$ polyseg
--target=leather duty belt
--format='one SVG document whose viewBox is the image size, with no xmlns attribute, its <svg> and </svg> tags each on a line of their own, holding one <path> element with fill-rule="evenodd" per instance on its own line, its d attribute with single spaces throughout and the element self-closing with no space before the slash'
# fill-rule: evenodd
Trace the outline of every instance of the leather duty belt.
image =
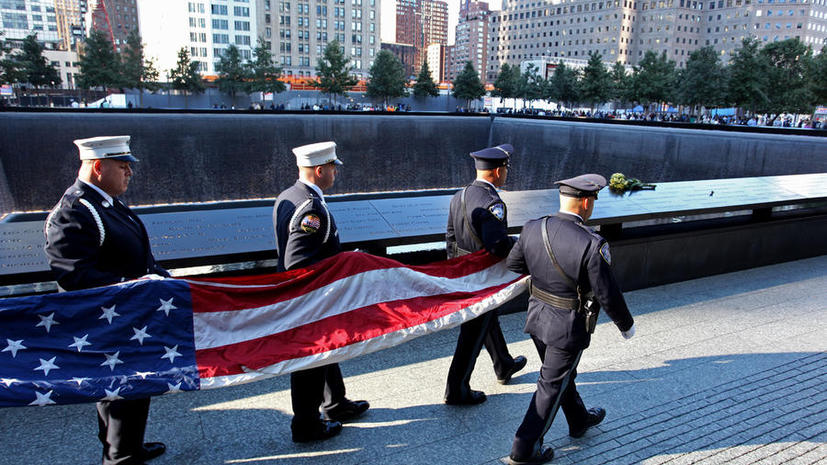
<svg viewBox="0 0 827 465">
<path fill-rule="evenodd" d="M 558 308 L 567 309 L 574 311 L 578 311 L 580 308 L 580 303 L 579 299 L 573 298 L 564 298 L 550 293 L 535 286 L 533 282 L 531 282 L 529 288 L 529 295 L 545 303 Z"/>
</svg>

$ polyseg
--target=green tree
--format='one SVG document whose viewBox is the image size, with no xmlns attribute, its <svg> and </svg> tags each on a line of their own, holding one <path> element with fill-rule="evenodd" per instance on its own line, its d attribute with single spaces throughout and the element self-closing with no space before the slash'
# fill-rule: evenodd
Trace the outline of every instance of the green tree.
<svg viewBox="0 0 827 465">
<path fill-rule="evenodd" d="M 580 86 L 581 95 L 581 99 L 589 104 L 594 110 L 600 104 L 608 101 L 611 94 L 611 87 L 612 81 L 609 73 L 602 61 L 602 56 L 597 51 L 589 52 L 589 58 L 587 66 L 583 69 L 583 75 Z"/>
<path fill-rule="evenodd" d="M 751 115 L 768 104 L 769 65 L 765 57 L 760 54 L 761 43 L 756 37 L 750 37 L 743 40 L 740 47 L 734 50 L 728 66 L 728 100 L 740 108 L 746 108 Z"/>
<path fill-rule="evenodd" d="M 258 43 L 253 52 L 253 60 L 250 66 L 251 73 L 248 81 L 247 92 L 279 93 L 285 91 L 286 87 L 285 83 L 279 80 L 283 69 L 274 64 L 271 52 L 263 40 L 259 38 Z"/>
<path fill-rule="evenodd" d="M 21 70 L 24 75 L 24 81 L 30 84 L 35 90 L 45 86 L 53 87 L 61 83 L 61 79 L 57 70 L 43 55 L 44 48 L 37 40 L 36 34 L 31 34 L 26 37 L 23 42 L 21 51 L 17 54 L 16 58 Z"/>
<path fill-rule="evenodd" d="M 347 89 L 353 85 L 357 84 L 358 80 L 350 74 L 353 69 L 349 64 L 350 60 L 345 55 L 339 42 L 334 40 L 326 46 L 323 55 L 320 59 L 316 68 L 318 79 L 310 83 L 321 89 L 328 94 L 335 100 L 336 96 L 347 97 Z"/>
<path fill-rule="evenodd" d="M 677 82 L 676 99 L 678 103 L 693 107 L 692 114 L 697 114 L 697 106 L 714 107 L 726 105 L 727 101 L 728 72 L 721 63 L 718 54 L 712 46 L 707 46 L 691 52 L 686 63 L 686 67 L 681 71 Z"/>
<path fill-rule="evenodd" d="M 178 59 L 176 68 L 169 70 L 169 76 L 173 89 L 183 91 L 185 98 L 185 107 L 188 107 L 188 93 L 202 93 L 205 88 L 204 84 L 198 71 L 199 63 L 191 61 L 189 51 L 186 47 L 182 47 L 178 53 Z"/>
<path fill-rule="evenodd" d="M 403 65 L 394 54 L 387 50 L 381 50 L 377 55 L 375 60 L 370 70 L 370 76 L 366 93 L 370 98 L 382 98 L 385 107 L 388 107 L 388 99 L 401 97 L 407 95 L 406 82 Z"/>
<path fill-rule="evenodd" d="M 520 71 L 518 66 L 511 66 L 507 63 L 503 63 L 495 81 L 493 85 L 494 88 L 490 95 L 504 99 L 515 99 L 518 97 L 520 81 Z"/>
<path fill-rule="evenodd" d="M 827 79 L 823 78 L 827 75 L 827 46 L 822 48 L 820 53 L 813 59 L 810 70 L 808 79 L 811 86 L 811 91 L 814 97 L 815 104 L 827 104 Z"/>
<path fill-rule="evenodd" d="M 79 58 L 79 72 L 76 82 L 80 88 L 87 89 L 98 87 L 105 89 L 121 86 L 120 61 L 113 48 L 112 44 L 105 34 L 98 30 L 92 30 L 87 38 Z"/>
<path fill-rule="evenodd" d="M 242 60 L 239 49 L 235 45 L 230 45 L 224 50 L 215 67 L 218 75 L 216 83 L 220 91 L 229 95 L 234 106 L 235 98 L 238 92 L 243 92 L 249 87 L 247 82 L 251 75 L 250 68 Z"/>
<path fill-rule="evenodd" d="M 610 90 L 610 98 L 618 102 L 624 107 L 631 99 L 629 96 L 632 84 L 632 77 L 627 73 L 626 68 L 620 61 L 614 62 L 614 64 L 610 72 L 610 81 L 611 85 Z"/>
<path fill-rule="evenodd" d="M 768 86 L 772 91 L 768 93 L 768 102 L 764 109 L 767 113 L 774 114 L 772 121 L 774 121 L 781 112 L 806 113 L 812 112 L 814 98 L 811 92 L 811 87 L 806 81 L 808 71 L 812 65 L 812 49 L 796 38 L 769 43 L 762 48 L 760 53 L 769 63 Z"/>
<path fill-rule="evenodd" d="M 675 62 L 668 59 L 665 51 L 659 55 L 649 49 L 645 54 L 639 65 L 635 67 L 634 80 L 635 100 L 646 106 L 652 103 L 669 102 L 675 84 L 676 76 L 676 71 Z"/>
<path fill-rule="evenodd" d="M 466 61 L 464 69 L 456 78 L 453 82 L 453 87 L 452 94 L 456 99 L 466 100 L 466 108 L 470 108 L 470 101 L 479 99 L 485 95 L 485 89 L 480 79 L 478 74 L 470 61 Z"/>
<path fill-rule="evenodd" d="M 0 83 L 12 84 L 20 82 L 25 82 L 25 74 L 22 69 L 22 67 L 17 58 L 12 52 L 12 48 L 7 41 L 3 40 L 4 31 L 0 31 Z"/>
<path fill-rule="evenodd" d="M 435 97 L 439 95 L 439 92 L 436 84 L 433 80 L 427 61 L 423 61 L 423 64 L 419 74 L 413 87 L 413 93 L 415 97 Z"/>
<path fill-rule="evenodd" d="M 528 102 L 529 109 L 532 105 L 533 101 L 543 98 L 544 84 L 544 79 L 539 73 L 538 69 L 534 64 L 529 63 L 526 68 L 526 72 L 521 75 L 518 75 L 518 97 L 522 98 L 525 106 L 525 102 Z"/>
<path fill-rule="evenodd" d="M 553 74 L 547 83 L 544 94 L 544 98 L 549 101 L 555 101 L 563 103 L 563 105 L 570 108 L 575 102 L 579 101 L 578 70 L 570 68 L 561 62 L 555 69 Z"/>
<path fill-rule="evenodd" d="M 159 72 L 155 66 L 154 61 L 146 59 L 144 52 L 144 46 L 137 31 L 133 30 L 127 37 L 127 43 L 122 55 L 121 77 L 122 85 L 125 87 L 139 90 L 139 106 L 143 108 L 143 90 L 155 91 L 160 88 L 159 79 Z"/>
</svg>

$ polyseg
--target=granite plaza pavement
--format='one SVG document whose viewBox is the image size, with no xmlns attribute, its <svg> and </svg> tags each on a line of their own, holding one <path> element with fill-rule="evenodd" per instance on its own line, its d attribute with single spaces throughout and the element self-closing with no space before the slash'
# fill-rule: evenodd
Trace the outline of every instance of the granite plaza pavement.
<svg viewBox="0 0 827 465">
<path fill-rule="evenodd" d="M 637 323 L 637 336 L 626 342 L 604 316 L 580 365 L 579 388 L 587 405 L 606 407 L 607 419 L 580 439 L 569 439 L 563 418 L 556 419 L 545 440 L 557 450 L 553 463 L 564 464 L 827 463 L 827 256 L 803 260 L 626 293 Z M 458 329 L 448 330 L 342 364 L 350 398 L 370 400 L 373 408 L 359 421 L 346 425 L 341 435 L 326 442 L 297 445 L 290 442 L 289 376 L 230 388 L 165 396 L 153 399 L 146 439 L 166 441 L 168 452 L 152 465 L 262 464 L 501 464 L 534 390 L 540 362 L 531 342 L 522 332 L 524 312 L 500 318 L 512 354 L 528 355 L 528 367 L 505 386 L 497 385 L 487 353 L 481 354 L 471 385 L 488 393 L 488 402 L 475 407 L 453 407 L 442 404 L 444 384 Z M 0 409 L 0 464 L 91 464 L 100 463 L 93 404 Z"/>
</svg>

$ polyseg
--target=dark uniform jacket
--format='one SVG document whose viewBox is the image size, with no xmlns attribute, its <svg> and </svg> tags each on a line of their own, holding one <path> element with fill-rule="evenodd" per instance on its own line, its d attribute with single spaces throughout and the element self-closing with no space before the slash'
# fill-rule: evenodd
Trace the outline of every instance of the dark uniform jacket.
<svg viewBox="0 0 827 465">
<path fill-rule="evenodd" d="M 454 252 L 454 244 L 466 252 L 474 252 L 483 248 L 492 254 L 501 257 L 506 257 L 514 243 L 514 239 L 507 235 L 507 209 L 494 187 L 486 182 L 476 180 L 465 188 L 465 216 L 462 207 L 462 196 L 463 190 L 458 191 L 451 200 L 446 235 L 446 245 L 449 258 L 463 254 Z M 469 228 L 473 230 L 480 242 L 477 242 Z"/>
<path fill-rule="evenodd" d="M 64 194 L 47 219 L 45 228 L 46 242 L 45 251 L 60 287 L 65 290 L 75 290 L 106 285 L 137 278 L 147 274 L 170 276 L 168 272 L 156 264 L 151 252 L 148 235 L 142 221 L 115 197 L 113 205 L 107 201 L 93 188 L 77 180 Z"/>
<path fill-rule="evenodd" d="M 576 215 L 561 213 L 548 219 L 548 237 L 557 261 L 568 276 L 580 286 L 583 294 L 592 290 L 601 307 L 622 332 L 633 326 L 633 320 L 610 266 L 610 255 L 608 245 L 602 237 L 583 224 L 582 220 Z M 530 221 L 523 227 L 520 238 L 507 258 L 507 265 L 510 270 L 522 274 L 531 274 L 532 283 L 542 290 L 563 298 L 577 298 L 577 292 L 562 278 L 546 252 L 541 230 L 542 222 L 541 218 Z M 529 302 L 525 331 L 551 346 L 566 350 L 579 350 L 588 347 L 591 335 L 586 331 L 584 313 L 552 306 L 531 296 Z"/>
<path fill-rule="evenodd" d="M 326 205 L 316 191 L 301 181 L 297 181 L 294 185 L 282 192 L 276 200 L 273 216 L 274 227 L 276 234 L 276 242 L 279 254 L 278 261 L 278 270 L 283 271 L 308 266 L 342 251 L 335 222 Z"/>
</svg>

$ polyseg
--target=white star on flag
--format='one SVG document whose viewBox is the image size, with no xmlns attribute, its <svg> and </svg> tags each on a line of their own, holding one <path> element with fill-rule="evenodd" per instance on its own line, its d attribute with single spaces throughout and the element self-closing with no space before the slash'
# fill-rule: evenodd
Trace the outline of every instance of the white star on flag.
<svg viewBox="0 0 827 465">
<path fill-rule="evenodd" d="M 48 334 L 52 325 L 59 325 L 60 323 L 54 320 L 54 312 L 47 316 L 39 315 L 37 316 L 42 320 L 35 326 L 37 327 L 44 326 Z"/>
<path fill-rule="evenodd" d="M 83 347 L 92 344 L 88 342 L 87 343 L 88 333 L 81 338 L 75 337 L 73 335 L 74 343 L 69 345 L 68 347 L 76 347 L 78 352 L 81 352 Z"/>
<path fill-rule="evenodd" d="M 150 371 L 148 372 L 136 372 L 135 375 L 141 377 L 141 379 L 146 379 L 147 376 L 154 374 L 155 373 Z"/>
<path fill-rule="evenodd" d="M 26 349 L 26 347 L 22 345 L 23 339 L 15 341 L 7 339 L 8 346 L 1 351 L 4 352 L 10 351 L 14 359 L 18 350 Z"/>
<path fill-rule="evenodd" d="M 55 404 L 57 403 L 49 398 L 54 391 L 51 390 L 44 394 L 39 392 L 35 391 L 36 399 L 28 405 L 46 406 L 44 405 Z"/>
<path fill-rule="evenodd" d="M 102 306 L 101 309 L 103 312 L 99 319 L 107 319 L 110 325 L 112 323 L 112 319 L 117 316 L 121 315 L 115 311 L 116 305 L 112 306 L 107 308 Z"/>
<path fill-rule="evenodd" d="M 20 380 L 15 378 L 0 378 L 0 383 L 5 384 L 7 388 L 8 387 L 15 383 L 20 383 Z"/>
<path fill-rule="evenodd" d="M 44 371 L 45 375 L 48 376 L 50 370 L 55 369 L 59 369 L 60 367 L 54 364 L 56 357 L 53 357 L 49 360 L 39 359 L 41 365 L 33 370 L 35 371 L 40 370 Z"/>
<path fill-rule="evenodd" d="M 181 382 L 180 382 L 176 384 L 167 383 L 169 389 L 165 394 L 177 393 L 181 392 Z"/>
<path fill-rule="evenodd" d="M 166 346 L 164 346 L 166 353 L 165 355 L 161 357 L 162 359 L 167 358 L 171 361 L 170 362 L 174 364 L 174 358 L 178 356 L 182 356 L 183 355 L 178 352 L 177 351 L 178 345 L 176 345 L 172 348 L 170 348 Z"/>
<path fill-rule="evenodd" d="M 99 366 L 110 366 L 111 371 L 114 371 L 115 365 L 125 363 L 118 358 L 120 351 L 117 351 L 114 355 L 104 354 L 107 360 Z"/>
<path fill-rule="evenodd" d="M 90 380 L 92 378 L 80 377 L 74 377 L 69 381 L 75 382 L 79 385 L 77 386 L 81 386 L 83 382 Z"/>
<path fill-rule="evenodd" d="M 104 389 L 106 395 L 100 400 L 104 401 L 111 401 L 123 399 L 123 397 L 119 396 L 119 392 L 121 388 L 120 386 L 113 391 L 107 390 L 109 389 Z"/>
<path fill-rule="evenodd" d="M 169 310 L 173 310 L 178 308 L 172 304 L 173 298 L 170 298 L 170 299 L 166 301 L 162 299 L 159 299 L 161 303 L 161 306 L 155 311 L 164 311 L 167 317 L 168 315 L 169 317 Z"/>
<path fill-rule="evenodd" d="M 144 327 L 140 329 L 133 327 L 134 334 L 135 335 L 129 339 L 132 340 L 138 340 L 139 344 L 143 346 L 143 341 L 145 338 L 149 338 L 153 337 L 146 332 L 147 326 L 144 326 Z"/>
</svg>

